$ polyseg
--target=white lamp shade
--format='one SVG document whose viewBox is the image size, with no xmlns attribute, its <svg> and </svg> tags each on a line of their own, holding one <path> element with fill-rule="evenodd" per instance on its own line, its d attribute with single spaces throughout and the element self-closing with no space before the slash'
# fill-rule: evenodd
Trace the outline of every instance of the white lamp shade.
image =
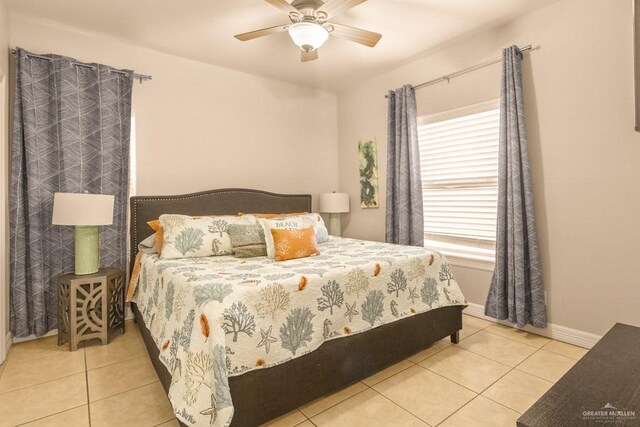
<svg viewBox="0 0 640 427">
<path fill-rule="evenodd" d="M 70 193 L 54 193 L 54 200 L 52 224 L 57 225 L 72 225 L 87 226 L 112 225 L 113 221 L 114 195 Z"/>
<path fill-rule="evenodd" d="M 337 193 L 326 193 L 320 194 L 319 199 L 319 211 L 323 213 L 344 213 L 349 212 L 349 195 L 346 193 Z"/>
<path fill-rule="evenodd" d="M 288 32 L 294 43 L 302 49 L 308 51 L 319 48 L 326 42 L 329 37 L 329 32 L 319 24 L 310 22 L 299 22 L 301 23 L 296 23 L 290 26 Z"/>
</svg>

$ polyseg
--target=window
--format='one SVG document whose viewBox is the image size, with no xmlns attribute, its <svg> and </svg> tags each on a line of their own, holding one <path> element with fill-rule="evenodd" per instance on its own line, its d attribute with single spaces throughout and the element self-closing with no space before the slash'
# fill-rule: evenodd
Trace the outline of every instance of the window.
<svg viewBox="0 0 640 427">
<path fill-rule="evenodd" d="M 459 259 L 470 260 L 488 265 L 494 262 L 497 207 L 498 171 L 499 108 L 498 100 L 480 104 L 426 117 L 420 119 L 418 125 L 423 190 L 425 233 L 425 246 L 433 247 L 451 258 L 454 263 Z"/>
</svg>

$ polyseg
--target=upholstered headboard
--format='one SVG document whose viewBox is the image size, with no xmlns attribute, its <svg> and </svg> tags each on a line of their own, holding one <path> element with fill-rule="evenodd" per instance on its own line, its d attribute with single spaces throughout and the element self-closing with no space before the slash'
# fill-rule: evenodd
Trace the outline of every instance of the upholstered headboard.
<svg viewBox="0 0 640 427">
<path fill-rule="evenodd" d="M 130 230 L 130 270 L 136 255 L 138 243 L 153 233 L 146 222 L 156 219 L 162 214 L 209 215 L 235 215 L 239 212 L 252 213 L 272 213 L 311 212 L 312 204 L 312 199 L 310 195 L 279 194 L 257 190 L 247 189 L 218 189 L 189 194 L 164 196 L 138 196 L 130 198 L 131 215 Z"/>
</svg>

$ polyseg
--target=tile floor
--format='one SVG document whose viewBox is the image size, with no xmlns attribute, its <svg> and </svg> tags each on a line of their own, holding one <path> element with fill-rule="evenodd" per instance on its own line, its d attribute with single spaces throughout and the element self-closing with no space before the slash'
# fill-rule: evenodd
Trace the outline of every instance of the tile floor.
<svg viewBox="0 0 640 427">
<path fill-rule="evenodd" d="M 466 315 L 463 320 L 464 327 L 460 344 L 452 346 L 446 338 L 427 349 L 337 393 L 314 401 L 267 424 L 271 427 L 352 426 L 514 426 L 517 418 L 558 380 L 587 350 Z M 67 346 L 57 347 L 57 336 L 12 345 L 6 363 L 0 365 L 0 427 L 21 425 L 36 426 L 177 426 L 170 404 L 154 371 L 135 323 L 128 321 L 126 334 L 115 338 L 108 346 L 89 344 L 75 352 L 69 352 Z"/>
</svg>

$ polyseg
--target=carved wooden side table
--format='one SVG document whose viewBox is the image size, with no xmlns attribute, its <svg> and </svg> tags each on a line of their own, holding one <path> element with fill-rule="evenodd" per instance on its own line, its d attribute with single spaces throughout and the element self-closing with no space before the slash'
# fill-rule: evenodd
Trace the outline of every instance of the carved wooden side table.
<svg viewBox="0 0 640 427">
<path fill-rule="evenodd" d="M 102 268 L 97 273 L 86 275 L 67 274 L 59 276 L 58 281 L 58 345 L 69 342 L 71 351 L 76 351 L 79 342 L 91 339 L 100 339 L 103 345 L 108 344 L 111 331 L 118 328 L 124 333 L 125 324 L 124 320 L 125 288 L 125 276 L 123 271 L 115 268 Z"/>
</svg>

